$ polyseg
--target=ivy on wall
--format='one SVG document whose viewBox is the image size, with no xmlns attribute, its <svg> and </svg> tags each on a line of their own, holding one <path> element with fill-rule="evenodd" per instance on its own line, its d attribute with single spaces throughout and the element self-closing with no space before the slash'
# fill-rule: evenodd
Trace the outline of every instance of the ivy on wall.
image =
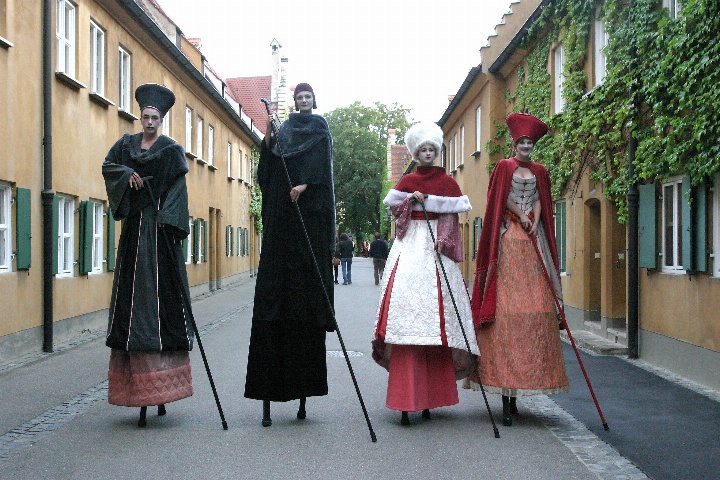
<svg viewBox="0 0 720 480">
<path fill-rule="evenodd" d="M 672 19 L 658 0 L 556 0 L 547 5 L 528 31 L 520 47 L 530 52 L 518 70 L 518 83 L 515 91 L 506 95 L 514 110 L 531 113 L 548 122 L 552 133 L 539 141 L 534 156 L 550 170 L 554 195 L 572 194 L 582 174 L 588 171 L 593 180 L 602 182 L 606 196 L 617 204 L 621 222 L 627 217 L 626 194 L 629 182 L 627 167 L 627 149 L 630 131 L 638 141 L 636 156 L 636 180 L 643 183 L 685 173 L 696 186 L 720 170 L 720 94 L 720 3 L 716 0 L 683 0 L 679 19 Z M 604 51 L 607 59 L 607 72 L 603 83 L 588 91 L 589 82 L 584 67 L 588 59 L 591 35 L 597 13 L 604 19 L 610 42 Z M 548 71 L 551 49 L 559 42 L 563 43 L 565 55 L 563 90 L 566 106 L 561 114 L 551 114 L 552 79 Z M 485 145 L 489 154 L 501 151 L 507 157 L 512 147 L 504 129 L 499 128 L 495 138 Z M 636 92 L 635 103 L 630 100 L 631 89 Z"/>
<path fill-rule="evenodd" d="M 253 218 L 255 226 L 255 231 L 259 236 L 262 232 L 263 228 L 262 219 L 262 194 L 259 183 L 257 179 L 257 167 L 259 159 L 259 148 L 253 145 L 251 152 L 251 156 L 253 168 L 253 181 L 254 187 L 251 191 L 251 198 L 249 206 L 249 213 Z"/>
</svg>

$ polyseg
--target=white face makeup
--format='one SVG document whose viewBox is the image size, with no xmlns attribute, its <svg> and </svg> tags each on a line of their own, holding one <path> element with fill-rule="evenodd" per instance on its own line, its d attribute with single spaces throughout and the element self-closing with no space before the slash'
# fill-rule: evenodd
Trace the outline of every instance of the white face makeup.
<svg viewBox="0 0 720 480">
<path fill-rule="evenodd" d="M 302 91 L 295 94 L 295 101 L 297 105 L 299 112 L 304 113 L 311 113 L 313 107 L 314 101 L 314 97 L 312 93 L 308 91 Z"/>
<path fill-rule="evenodd" d="M 416 155 L 417 159 L 421 166 L 431 166 L 437 156 L 437 152 L 435 147 L 429 144 L 422 144 L 418 150 Z"/>
</svg>

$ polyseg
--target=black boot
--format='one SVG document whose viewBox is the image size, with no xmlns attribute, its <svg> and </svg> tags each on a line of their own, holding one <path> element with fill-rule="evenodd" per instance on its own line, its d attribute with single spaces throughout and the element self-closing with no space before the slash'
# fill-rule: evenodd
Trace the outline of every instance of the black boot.
<svg viewBox="0 0 720 480">
<path fill-rule="evenodd" d="M 306 407 L 305 409 L 306 403 L 306 397 L 302 397 L 301 396 L 300 401 L 299 409 L 297 413 L 297 418 L 302 420 L 306 418 Z"/>
<path fill-rule="evenodd" d="M 502 422 L 504 426 L 512 426 L 512 419 L 510 411 L 510 397 L 503 395 L 502 394 L 503 412 L 503 418 Z"/>
<path fill-rule="evenodd" d="M 272 421 L 270 415 L 270 401 L 268 400 L 263 400 L 263 413 L 262 426 L 264 427 L 268 427 L 272 425 Z"/>
<path fill-rule="evenodd" d="M 147 410 L 147 406 L 142 406 L 140 412 L 140 417 L 138 422 L 138 426 L 140 427 L 144 427 L 147 425 L 146 416 Z"/>
<path fill-rule="evenodd" d="M 408 426 L 406 425 L 410 425 L 408 414 L 408 412 L 404 411 L 402 411 L 401 416 L 401 425 Z"/>
<path fill-rule="evenodd" d="M 431 418 L 431 414 L 430 409 L 424 409 L 422 412 L 422 418 L 425 419 L 429 419 Z"/>
<path fill-rule="evenodd" d="M 159 406 L 158 404 L 158 416 L 162 416 L 166 415 L 166 408 L 164 404 L 160 404 Z"/>
<path fill-rule="evenodd" d="M 512 415 L 517 415 L 518 413 L 516 402 L 517 397 L 510 397 L 510 399 L 509 410 Z"/>
</svg>

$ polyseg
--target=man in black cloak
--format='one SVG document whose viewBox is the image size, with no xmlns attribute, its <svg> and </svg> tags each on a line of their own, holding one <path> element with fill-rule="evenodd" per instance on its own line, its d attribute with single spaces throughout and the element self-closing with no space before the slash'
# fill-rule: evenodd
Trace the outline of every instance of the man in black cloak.
<svg viewBox="0 0 720 480">
<path fill-rule="evenodd" d="M 316 106 L 314 93 L 309 84 L 301 83 L 295 89 L 294 96 L 297 113 L 292 113 L 282 125 L 277 136 L 271 135 L 272 128 L 269 120 L 265 141 L 262 145 L 257 177 L 263 194 L 262 208 L 263 238 L 256 286 L 245 390 L 245 397 L 263 401 L 263 426 L 271 426 L 270 402 L 301 399 L 297 418 L 305 418 L 305 398 L 311 396 L 319 396 L 328 394 L 325 342 L 326 333 L 335 330 L 334 312 L 330 309 L 334 299 L 332 267 L 335 237 L 335 206 L 332 163 L 332 139 L 324 117 L 311 113 Z M 309 246 L 294 201 L 299 207 L 313 251 Z M 292 183 L 291 189 L 284 169 L 280 148 Z M 313 253 L 322 276 L 321 282 L 314 263 Z"/>
<path fill-rule="evenodd" d="M 102 166 L 110 207 L 115 220 L 123 220 L 114 275 L 106 344 L 111 349 L 108 398 L 110 404 L 141 407 L 139 426 L 145 426 L 146 406 L 158 404 L 158 415 L 165 414 L 165 404 L 193 395 L 192 379 L 188 352 L 192 349 L 194 334 L 181 294 L 189 298 L 189 288 L 181 242 L 189 233 L 188 197 L 185 178 L 188 169 L 183 148 L 167 136 L 157 134 L 164 116 L 174 103 L 175 95 L 163 85 L 145 84 L 137 88 L 135 96 L 141 110 L 142 133 L 124 135 L 109 151 Z"/>
</svg>

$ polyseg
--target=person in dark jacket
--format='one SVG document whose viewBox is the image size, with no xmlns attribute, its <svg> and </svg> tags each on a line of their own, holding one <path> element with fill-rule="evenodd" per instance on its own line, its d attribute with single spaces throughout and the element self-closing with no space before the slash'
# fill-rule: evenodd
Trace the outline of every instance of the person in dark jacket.
<svg viewBox="0 0 720 480">
<path fill-rule="evenodd" d="M 109 404 L 141 407 L 139 426 L 146 426 L 146 406 L 157 405 L 159 415 L 166 414 L 165 404 L 190 396 L 193 392 L 189 352 L 193 345 L 194 333 L 190 324 L 190 313 L 182 300 L 182 296 L 189 300 L 189 288 L 181 242 L 189 233 L 188 198 L 185 177 L 188 170 L 183 147 L 168 137 L 157 133 L 164 116 L 176 100 L 173 92 L 160 84 L 144 84 L 137 88 L 135 96 L 141 110 L 142 133 L 124 135 L 109 151 L 101 168 L 114 220 L 123 220 L 113 281 L 106 345 L 111 348 L 108 395 Z"/>
<path fill-rule="evenodd" d="M 340 235 L 340 241 L 338 244 L 338 248 L 340 255 L 341 264 L 343 279 L 343 285 L 348 285 L 352 284 L 351 272 L 354 246 L 347 234 L 344 233 Z"/>
<path fill-rule="evenodd" d="M 381 233 L 377 232 L 375 234 L 375 240 L 370 245 L 369 254 L 373 261 L 373 265 L 375 285 L 379 285 L 379 282 L 382 277 L 388 253 L 388 245 L 381 237 Z"/>
<path fill-rule="evenodd" d="M 314 92 L 310 85 L 303 83 L 296 86 L 294 96 L 297 113 L 292 113 L 280 127 L 277 136 L 272 135 L 271 117 L 268 122 L 267 136 L 262 144 L 257 176 L 263 193 L 262 205 L 263 239 L 256 285 L 244 397 L 263 401 L 263 426 L 271 426 L 270 402 L 300 400 L 297 418 L 304 419 L 306 415 L 306 397 L 327 395 L 328 391 L 325 341 L 327 332 L 334 331 L 332 257 L 335 247 L 335 206 L 332 161 L 332 140 L 328 125 L 324 118 L 311 112 L 316 107 Z M 311 240 L 309 248 L 305 231 Z"/>
</svg>

